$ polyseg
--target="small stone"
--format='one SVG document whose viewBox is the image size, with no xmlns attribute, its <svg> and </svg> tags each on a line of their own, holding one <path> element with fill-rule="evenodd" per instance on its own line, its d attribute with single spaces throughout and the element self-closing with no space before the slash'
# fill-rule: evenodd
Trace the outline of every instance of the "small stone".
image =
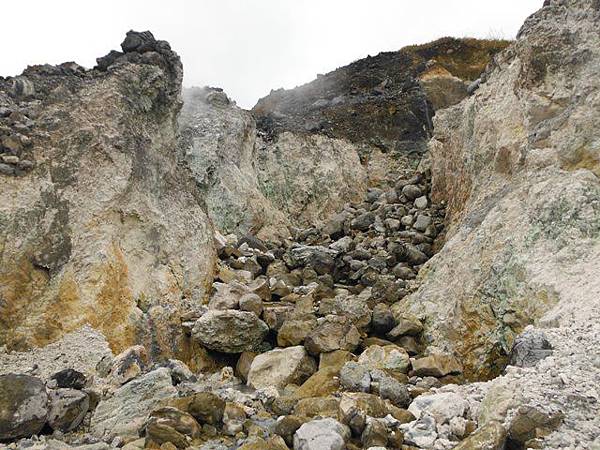
<svg viewBox="0 0 600 450">
<path fill-rule="evenodd" d="M 346 390 L 356 392 L 369 392 L 371 383 L 371 377 L 367 368 L 353 361 L 348 361 L 342 368 L 340 372 L 340 383 Z"/>
<path fill-rule="evenodd" d="M 403 280 L 410 280 L 416 278 L 416 274 L 414 272 L 411 268 L 406 266 L 404 263 L 400 263 L 393 268 L 393 272 L 396 277 Z"/>
<path fill-rule="evenodd" d="M 414 204 L 415 208 L 421 209 L 425 209 L 428 205 L 428 200 L 426 196 L 422 196 L 415 199 Z"/>
<path fill-rule="evenodd" d="M 18 161 L 20 160 L 18 156 L 10 155 L 2 155 L 2 161 L 7 164 L 11 164 L 15 165 L 20 162 Z"/>
<path fill-rule="evenodd" d="M 235 372 L 237 376 L 241 378 L 243 381 L 247 381 L 247 377 L 253 360 L 258 353 L 246 351 L 241 353 L 237 363 Z"/>
<path fill-rule="evenodd" d="M 432 223 L 432 218 L 429 216 L 423 214 L 419 214 L 416 219 L 415 223 L 413 225 L 414 228 L 419 231 L 424 232 Z"/>
<path fill-rule="evenodd" d="M 422 196 L 422 192 L 420 188 L 416 185 L 408 184 L 402 188 L 402 193 L 407 199 L 412 201 L 413 200 L 417 198 Z"/>
<path fill-rule="evenodd" d="M 15 173 L 15 168 L 7 164 L 1 163 L 0 164 L 0 174 L 5 175 L 14 175 Z"/>
<path fill-rule="evenodd" d="M 401 224 L 407 228 L 412 226 L 414 222 L 414 219 L 412 215 L 406 215 L 401 218 Z"/>
</svg>

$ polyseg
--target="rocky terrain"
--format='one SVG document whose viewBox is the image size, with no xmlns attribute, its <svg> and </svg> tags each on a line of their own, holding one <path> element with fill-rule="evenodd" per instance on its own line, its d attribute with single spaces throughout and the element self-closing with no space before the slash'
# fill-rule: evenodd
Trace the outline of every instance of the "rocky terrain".
<svg viewBox="0 0 600 450">
<path fill-rule="evenodd" d="M 0 328 L 0 448 L 44 450 L 160 449 L 249 450 L 436 449 L 600 449 L 600 138 L 595 122 L 599 116 L 600 4 L 597 0 L 549 0 L 526 21 L 515 42 L 447 38 L 357 61 L 296 89 L 273 91 L 249 111 L 238 108 L 220 88 L 181 88 L 182 67 L 176 52 L 149 32 L 129 32 L 119 51 L 112 51 L 89 70 L 74 63 L 31 67 L 18 77 L 0 78 Z"/>
</svg>

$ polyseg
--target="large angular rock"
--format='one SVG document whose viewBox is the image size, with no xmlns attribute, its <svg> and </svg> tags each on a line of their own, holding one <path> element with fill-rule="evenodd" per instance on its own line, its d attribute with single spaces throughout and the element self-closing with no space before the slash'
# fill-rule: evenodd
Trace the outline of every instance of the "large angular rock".
<svg viewBox="0 0 600 450">
<path fill-rule="evenodd" d="M 192 337 L 202 345 L 209 349 L 220 352 L 227 353 L 240 353 L 246 351 L 252 351 L 261 343 L 269 330 L 268 326 L 253 313 L 244 311 L 232 310 L 210 310 L 197 320 L 192 330 Z"/>
<path fill-rule="evenodd" d="M 193 417 L 189 414 L 172 407 L 163 407 L 152 412 L 145 426 L 146 437 L 159 445 L 169 442 L 180 448 L 186 448 L 189 446 L 188 437 L 191 439 L 199 437 L 201 430 L 200 426 Z"/>
<path fill-rule="evenodd" d="M 51 428 L 63 432 L 68 432 L 73 430 L 79 426 L 88 411 L 90 404 L 90 400 L 88 394 L 77 389 L 63 389 L 51 390 L 49 393 L 49 408 L 47 421 Z"/>
<path fill-rule="evenodd" d="M 170 370 L 165 368 L 159 368 L 133 380 L 117 389 L 112 396 L 101 401 L 94 412 L 91 422 L 91 431 L 97 437 L 110 440 L 117 436 L 125 438 L 136 438 L 149 413 L 161 406 L 163 402 L 177 395 L 177 390 L 172 384 Z"/>
<path fill-rule="evenodd" d="M 505 428 L 498 422 L 493 421 L 478 429 L 454 448 L 456 450 L 501 450 L 505 448 L 505 444 L 507 433 Z"/>
<path fill-rule="evenodd" d="M 370 369 L 377 369 L 388 370 L 393 372 L 404 373 L 408 372 L 410 365 L 410 358 L 407 352 L 402 348 L 395 345 L 387 345 L 383 346 L 375 345 L 370 345 L 359 357 L 358 362 L 366 367 Z"/>
<path fill-rule="evenodd" d="M 316 364 L 313 358 L 310 357 L 303 346 L 296 346 L 283 349 L 275 349 L 265 353 L 258 355 L 253 359 L 248 376 L 248 385 L 256 389 L 265 388 L 270 386 L 274 386 L 278 389 L 283 389 L 286 385 L 291 383 L 300 385 L 310 376 L 316 371 Z"/>
<path fill-rule="evenodd" d="M 337 350 L 347 350 L 352 351 L 358 346 L 360 339 L 360 335 L 357 329 L 348 318 L 341 316 L 330 315 L 307 336 L 305 340 L 305 346 L 309 352 L 313 355 L 330 352 Z"/>
<path fill-rule="evenodd" d="M 18 374 L 0 375 L 0 441 L 6 441 L 34 435 L 39 433 L 45 424 L 48 412 L 48 398 L 44 384 L 40 379 L 31 376 Z"/>
<path fill-rule="evenodd" d="M 341 450 L 345 449 L 345 443 L 350 437 L 350 432 L 348 428 L 332 418 L 325 418 L 327 419 L 314 420 L 301 425 L 294 435 L 294 439 L 293 446 L 294 450 Z"/>
<path fill-rule="evenodd" d="M 442 377 L 451 374 L 458 374 L 462 373 L 462 367 L 456 358 L 451 355 L 437 353 L 424 357 L 411 360 L 414 373 L 418 376 L 427 376 Z"/>
<path fill-rule="evenodd" d="M 465 399 L 459 395 L 454 393 L 438 393 L 430 395 L 421 395 L 414 399 L 407 409 L 418 419 L 426 415 L 433 417 L 438 425 L 449 423 L 453 417 L 463 417 L 468 409 L 468 405 Z"/>
</svg>

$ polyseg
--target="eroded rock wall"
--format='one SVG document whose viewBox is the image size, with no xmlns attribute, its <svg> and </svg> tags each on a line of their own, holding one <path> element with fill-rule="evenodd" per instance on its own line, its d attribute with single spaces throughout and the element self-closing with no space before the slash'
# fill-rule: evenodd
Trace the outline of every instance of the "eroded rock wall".
<svg viewBox="0 0 600 450">
<path fill-rule="evenodd" d="M 447 244 L 422 271 L 423 281 L 420 290 L 396 307 L 410 310 L 427 318 L 427 331 L 429 342 L 462 356 L 468 373 L 474 377 L 492 377 L 501 370 L 516 335 L 528 324 L 555 327 L 566 327 L 597 320 L 600 308 L 600 182 L 600 135 L 594 123 L 600 112 L 600 87 L 598 83 L 600 7 L 597 1 L 556 0 L 550 2 L 526 21 L 515 44 L 496 58 L 484 77 L 485 81 L 475 95 L 456 106 L 438 112 L 434 121 L 435 135 L 429 147 L 432 164 L 434 201 L 447 200 L 450 221 Z"/>
<path fill-rule="evenodd" d="M 292 225 L 296 227 L 319 222 L 340 210 L 346 202 L 362 198 L 366 191 L 366 173 L 360 162 L 358 147 L 345 140 L 286 132 L 276 143 L 258 134 L 253 116 L 230 101 L 222 90 L 206 88 L 193 88 L 184 91 L 184 105 L 179 122 L 180 130 L 179 146 L 185 154 L 185 162 L 192 172 L 206 200 L 209 214 L 218 229 L 225 233 L 253 234 L 266 239 L 286 237 L 290 235 Z"/>
<path fill-rule="evenodd" d="M 134 343 L 144 343 L 153 354 L 183 354 L 186 347 L 179 326 L 179 314 L 201 302 L 212 277 L 215 254 L 212 242 L 212 228 L 199 191 L 188 172 L 177 165 L 176 140 L 176 117 L 179 111 L 182 70 L 180 60 L 165 41 L 156 41 L 150 33 L 128 33 L 121 52 L 113 52 L 99 60 L 96 69 L 87 71 L 74 63 L 30 67 L 18 78 L 0 79 L 2 157 L 10 168 L 0 174 L 0 342 L 15 349 L 44 345 L 87 323 L 104 334 L 115 353 Z"/>
</svg>

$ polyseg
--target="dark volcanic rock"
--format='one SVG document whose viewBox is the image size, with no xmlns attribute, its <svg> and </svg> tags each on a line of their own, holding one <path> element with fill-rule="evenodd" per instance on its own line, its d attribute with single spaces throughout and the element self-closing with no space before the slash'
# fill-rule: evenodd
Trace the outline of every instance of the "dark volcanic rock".
<svg viewBox="0 0 600 450">
<path fill-rule="evenodd" d="M 39 379 L 32 376 L 17 374 L 0 375 L 0 442 L 34 435 L 39 433 L 46 422 L 48 397 L 43 382 Z"/>
</svg>

